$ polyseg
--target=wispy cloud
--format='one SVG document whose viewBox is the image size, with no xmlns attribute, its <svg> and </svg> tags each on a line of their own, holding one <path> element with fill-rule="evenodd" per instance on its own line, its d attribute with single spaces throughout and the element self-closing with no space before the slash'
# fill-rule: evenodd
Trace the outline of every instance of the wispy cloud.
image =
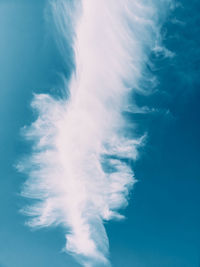
<svg viewBox="0 0 200 267">
<path fill-rule="evenodd" d="M 74 255 L 80 263 L 86 266 L 109 266 L 108 253 L 108 240 L 103 224 L 106 220 L 123 218 L 118 209 L 126 206 L 129 192 L 135 182 L 133 171 L 129 165 L 127 159 L 135 160 L 137 156 L 137 148 L 141 143 L 143 139 L 134 137 L 134 125 L 127 122 L 122 112 L 129 110 L 130 104 L 129 97 L 133 90 L 137 91 L 142 89 L 139 85 L 145 74 L 145 67 L 150 51 L 156 47 L 160 47 L 158 6 L 157 2 L 133 0 L 86 0 L 68 1 L 61 0 L 52 2 L 53 13 L 59 30 L 58 38 L 70 43 L 73 48 L 75 69 L 72 75 L 69 87 L 64 89 L 70 93 L 67 99 L 55 99 L 49 95 L 42 94 L 34 96 L 32 107 L 38 111 L 38 119 L 24 131 L 27 138 L 34 141 L 33 152 L 29 159 L 20 163 L 19 168 L 28 173 L 29 177 L 24 186 L 22 194 L 27 197 L 37 199 L 36 204 L 25 209 L 25 212 L 34 218 L 28 223 L 32 226 L 49 226 L 53 224 L 62 225 L 66 231 L 66 250 Z M 138 111 L 138 109 L 132 102 L 130 112 Z M 63 56 L 68 59 L 63 50 Z"/>
</svg>

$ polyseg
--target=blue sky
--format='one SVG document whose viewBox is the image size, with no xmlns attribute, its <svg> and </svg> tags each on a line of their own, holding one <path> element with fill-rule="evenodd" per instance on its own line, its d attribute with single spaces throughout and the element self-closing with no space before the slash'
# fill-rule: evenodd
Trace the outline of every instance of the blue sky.
<svg viewBox="0 0 200 267">
<path fill-rule="evenodd" d="M 195 267 L 200 265 L 200 217 L 199 213 L 200 195 L 200 176 L 199 165 L 200 143 L 199 138 L 200 134 L 199 117 L 200 112 L 199 101 L 199 70 L 200 58 L 198 28 L 200 18 L 199 14 L 200 4 L 194 0 L 192 2 L 182 1 L 180 7 L 173 11 L 163 26 L 162 31 L 165 46 L 173 52 L 175 56 L 167 59 L 162 56 L 151 55 L 151 60 L 154 65 L 150 71 L 157 76 L 158 84 L 156 90 L 152 95 L 145 96 L 137 95 L 136 99 L 139 106 L 145 105 L 157 111 L 149 114 L 136 114 L 131 119 L 138 122 L 138 132 L 148 131 L 147 143 L 140 150 L 140 158 L 134 165 L 136 177 L 138 181 L 131 194 L 128 208 L 122 212 L 127 216 L 124 221 L 106 223 L 106 228 L 110 242 L 110 255 L 113 266 L 118 267 L 124 266 L 131 267 Z M 0 118 L 1 122 L 0 137 L 0 171 L 1 175 L 0 184 L 0 207 L 1 211 L 0 232 L 0 267 L 44 267 L 67 266 L 72 267 L 79 266 L 69 255 L 60 252 L 65 242 L 62 228 L 51 228 L 40 230 L 32 230 L 24 224 L 27 218 L 18 212 L 28 201 L 19 196 L 22 184 L 26 180 L 25 176 L 16 172 L 14 166 L 21 156 L 30 153 L 30 144 L 25 142 L 20 135 L 20 128 L 31 123 L 36 117 L 30 107 L 33 92 L 42 93 L 59 94 L 62 83 L 60 73 L 64 73 L 67 77 L 71 71 L 65 66 L 52 32 L 53 24 L 50 16 L 47 23 L 44 18 L 44 13 L 46 1 L 8 1 L 0 0 L 0 30 L 2 37 L 0 41 Z"/>
</svg>

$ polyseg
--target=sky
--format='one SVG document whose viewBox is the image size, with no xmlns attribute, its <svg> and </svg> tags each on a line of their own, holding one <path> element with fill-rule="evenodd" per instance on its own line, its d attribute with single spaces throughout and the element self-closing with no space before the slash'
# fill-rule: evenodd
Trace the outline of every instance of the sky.
<svg viewBox="0 0 200 267">
<path fill-rule="evenodd" d="M 139 156 L 137 160 L 131 163 L 137 182 L 129 196 L 129 204 L 121 213 L 126 216 L 124 220 L 104 222 L 109 240 L 110 250 L 109 257 L 113 267 L 125 266 L 130 267 L 196 267 L 200 265 L 200 217 L 199 212 L 200 194 L 200 178 L 199 163 L 200 145 L 199 136 L 200 132 L 199 119 L 200 110 L 199 103 L 199 61 L 199 44 L 200 40 L 198 32 L 200 3 L 194 0 L 189 2 L 183 0 L 178 3 L 175 9 L 171 10 L 164 20 L 161 29 L 162 43 L 171 54 L 167 58 L 163 51 L 159 53 L 150 53 L 147 68 L 156 78 L 156 85 L 150 94 L 143 94 L 139 92 L 132 96 L 138 107 L 148 107 L 151 112 L 135 113 L 130 116 L 129 120 L 137 124 L 137 134 L 147 133 L 144 144 L 138 148 Z M 61 226 L 38 229 L 32 229 L 25 224 L 27 217 L 19 211 L 32 200 L 24 198 L 20 194 L 23 185 L 27 178 L 26 174 L 20 173 L 14 168 L 22 157 L 31 153 L 31 146 L 30 142 L 25 141 L 20 129 L 37 119 L 37 115 L 30 106 L 34 93 L 58 96 L 62 95 L 64 75 L 68 81 L 73 69 L 72 65 L 66 63 L 55 35 L 56 26 L 48 7 L 48 2 L 42 0 L 28 1 L 0 0 L 0 30 L 2 38 L 0 38 L 0 152 L 0 208 L 1 212 L 0 229 L 0 267 L 45 267 L 66 266 L 73 267 L 80 266 L 73 257 L 61 250 L 65 247 L 65 231 Z M 72 60 L 72 49 L 66 45 L 64 47 L 68 61 Z"/>
</svg>

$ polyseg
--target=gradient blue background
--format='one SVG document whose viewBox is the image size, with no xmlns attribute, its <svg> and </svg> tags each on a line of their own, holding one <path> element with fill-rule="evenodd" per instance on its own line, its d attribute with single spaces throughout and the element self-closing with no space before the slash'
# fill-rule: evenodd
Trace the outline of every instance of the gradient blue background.
<svg viewBox="0 0 200 267">
<path fill-rule="evenodd" d="M 137 96 L 138 105 L 145 105 L 158 111 L 148 114 L 135 114 L 132 119 L 138 122 L 138 132 L 148 131 L 148 137 L 146 146 L 140 149 L 140 159 L 134 164 L 135 171 L 138 181 L 131 195 L 129 207 L 124 211 L 127 219 L 121 222 L 109 222 L 106 227 L 110 241 L 111 260 L 114 267 L 200 267 L 200 215 L 199 211 L 200 199 L 200 172 L 199 168 L 200 148 L 200 107 L 199 103 L 200 95 L 200 36 L 199 32 L 200 18 L 200 1 L 183 1 L 178 8 L 172 12 L 162 29 L 165 46 L 175 54 L 175 58 L 169 59 L 164 58 L 162 54 L 158 57 L 152 54 L 151 59 L 154 67 L 149 66 L 151 72 L 155 74 L 159 82 L 156 91 L 150 96 Z M 25 217 L 19 213 L 20 208 L 28 202 L 19 196 L 20 188 L 25 178 L 22 174 L 16 173 L 14 166 L 19 158 L 30 151 L 30 145 L 24 142 L 20 134 L 20 128 L 34 120 L 35 116 L 29 106 L 31 101 L 33 92 L 59 94 L 62 87 L 61 73 L 69 74 L 70 70 L 66 68 L 53 35 L 53 22 L 51 17 L 45 9 L 46 1 L 40 0 L 29 1 L 25 0 L 0 0 L 0 123 L 0 224 L 0 267 L 74 267 L 79 266 L 71 257 L 61 252 L 65 242 L 62 229 L 46 229 L 34 231 L 24 225 Z"/>
</svg>

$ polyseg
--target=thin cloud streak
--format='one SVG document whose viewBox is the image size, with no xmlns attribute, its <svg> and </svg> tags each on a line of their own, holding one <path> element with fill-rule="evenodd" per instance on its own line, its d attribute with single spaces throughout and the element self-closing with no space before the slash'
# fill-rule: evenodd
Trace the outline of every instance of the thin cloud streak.
<svg viewBox="0 0 200 267">
<path fill-rule="evenodd" d="M 41 227 L 53 225 L 62 225 L 66 232 L 66 250 L 73 255 L 84 266 L 110 266 L 108 258 L 108 239 L 104 227 L 104 222 L 113 219 L 122 219 L 119 209 L 126 207 L 130 190 L 135 182 L 134 173 L 127 159 L 135 160 L 138 155 L 138 147 L 143 143 L 143 138 L 134 137 L 134 125 L 129 125 L 122 111 L 139 112 L 139 108 L 132 102 L 130 107 L 129 97 L 133 90 L 142 91 L 140 84 L 145 75 L 145 67 L 150 51 L 157 47 L 161 48 L 159 32 L 158 7 L 157 2 L 134 0 L 105 0 L 97 1 L 91 0 L 65 1 L 52 1 L 52 9 L 59 32 L 58 38 L 70 43 L 74 52 L 74 70 L 67 91 L 68 98 L 56 99 L 46 94 L 35 95 L 31 106 L 38 112 L 38 119 L 23 130 L 26 138 L 34 141 L 33 150 L 31 157 L 19 163 L 18 168 L 27 173 L 29 177 L 24 185 L 22 195 L 37 200 L 35 205 L 25 208 L 24 212 L 34 218 L 28 224 L 34 227 Z M 69 55 L 62 54 L 67 60 Z"/>
</svg>

